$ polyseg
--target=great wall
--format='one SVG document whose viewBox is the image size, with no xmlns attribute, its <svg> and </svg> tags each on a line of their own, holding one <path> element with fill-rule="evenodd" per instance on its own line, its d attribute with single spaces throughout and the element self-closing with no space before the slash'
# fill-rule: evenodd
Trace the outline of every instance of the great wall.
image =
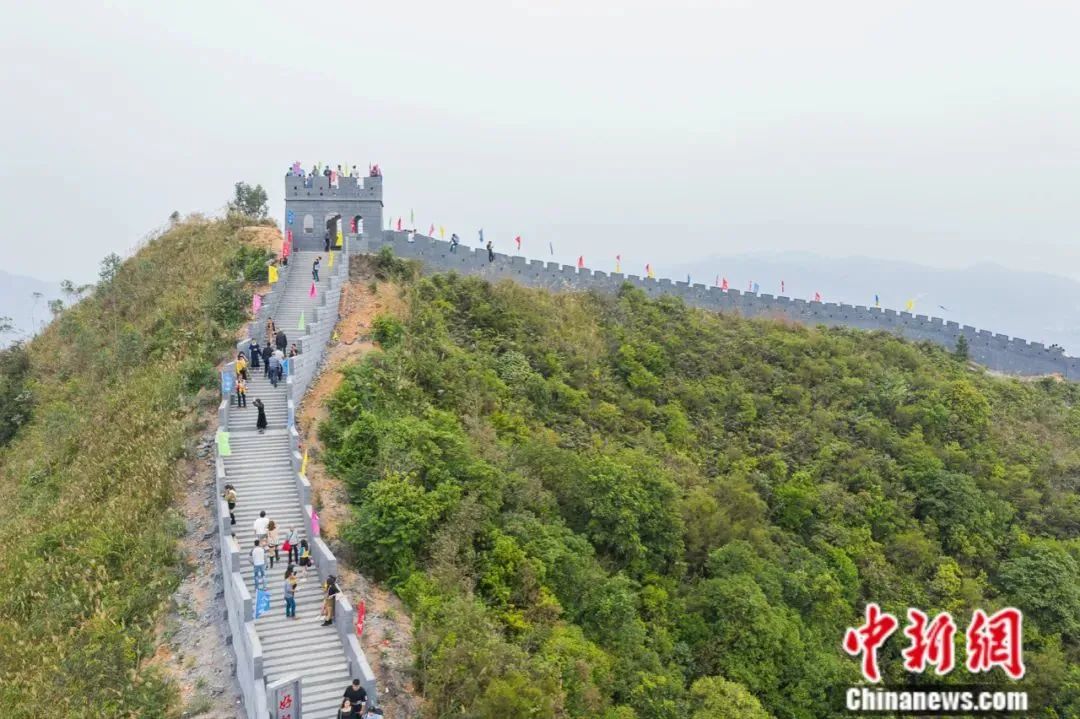
<svg viewBox="0 0 1080 719">
<path fill-rule="evenodd" d="M 809 325 L 826 325 L 885 331 L 914 341 L 930 341 L 953 350 L 962 336 L 966 339 L 970 358 L 989 369 L 1019 376 L 1058 375 L 1069 380 L 1080 381 L 1080 358 L 1068 356 L 1061 349 L 925 315 L 872 307 L 808 301 L 794 298 L 721 289 L 707 285 L 590 270 L 498 253 L 490 263 L 485 249 L 459 245 L 453 253 L 448 242 L 417 233 L 383 230 L 382 176 L 362 178 L 342 177 L 335 187 L 326 177 L 305 178 L 288 174 L 286 178 L 286 226 L 298 248 L 316 250 L 322 247 L 324 222 L 336 216 L 351 252 L 376 252 L 387 246 L 399 257 L 419 260 L 428 272 L 454 271 L 496 280 L 509 279 L 531 286 L 555 290 L 587 290 L 614 291 L 628 281 L 651 296 L 670 295 L 681 297 L 689 306 L 751 318 L 776 318 Z"/>
</svg>

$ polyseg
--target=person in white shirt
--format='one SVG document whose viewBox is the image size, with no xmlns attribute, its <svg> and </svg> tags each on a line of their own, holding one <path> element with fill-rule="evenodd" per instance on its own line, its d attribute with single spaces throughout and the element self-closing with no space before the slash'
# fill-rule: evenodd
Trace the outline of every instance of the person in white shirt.
<svg viewBox="0 0 1080 719">
<path fill-rule="evenodd" d="M 255 520 L 253 525 L 256 539 L 260 541 L 266 539 L 270 520 L 266 515 L 266 511 L 260 511 L 259 517 Z"/>
<path fill-rule="evenodd" d="M 260 540 L 256 539 L 250 554 L 254 570 L 254 581 L 255 589 L 266 589 L 267 583 L 265 562 L 266 558 L 265 551 Z"/>
</svg>

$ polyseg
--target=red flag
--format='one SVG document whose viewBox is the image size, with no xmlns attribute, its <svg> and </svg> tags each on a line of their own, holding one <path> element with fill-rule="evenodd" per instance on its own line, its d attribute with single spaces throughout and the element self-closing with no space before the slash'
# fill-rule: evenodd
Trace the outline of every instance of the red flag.
<svg viewBox="0 0 1080 719">
<path fill-rule="evenodd" d="M 580 269 L 584 269 L 585 265 L 583 256 L 579 256 L 577 266 Z"/>
<path fill-rule="evenodd" d="M 433 238 L 434 234 L 435 229 L 433 223 L 430 225 L 429 232 L 429 236 Z"/>
<path fill-rule="evenodd" d="M 521 246 L 521 237 L 520 235 L 515 237 L 515 240 L 517 248 L 520 252 Z"/>
<path fill-rule="evenodd" d="M 357 636 L 361 635 L 363 630 L 366 616 L 366 605 L 364 600 L 359 600 L 356 609 L 356 616 L 355 629 Z"/>
<path fill-rule="evenodd" d="M 402 219 L 399 217 L 397 220 L 397 230 L 400 231 L 402 230 Z"/>
<path fill-rule="evenodd" d="M 312 283 L 309 290 L 309 297 L 313 299 L 316 295 L 317 289 L 316 291 L 316 286 L 315 282 L 312 282 Z"/>
<path fill-rule="evenodd" d="M 822 297 L 820 293 L 821 292 L 815 292 L 814 297 L 814 301 L 818 302 L 822 302 Z"/>
<path fill-rule="evenodd" d="M 725 291 L 729 289 L 729 285 L 728 280 L 724 277 L 721 284 L 721 289 Z"/>
</svg>

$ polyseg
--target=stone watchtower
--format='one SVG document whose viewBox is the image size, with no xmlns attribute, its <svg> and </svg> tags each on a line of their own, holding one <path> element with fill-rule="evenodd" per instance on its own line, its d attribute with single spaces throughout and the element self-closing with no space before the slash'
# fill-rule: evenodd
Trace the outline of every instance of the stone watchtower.
<svg viewBox="0 0 1080 719">
<path fill-rule="evenodd" d="M 353 249 L 359 249 L 361 242 L 373 237 L 381 237 L 383 225 L 382 176 L 358 177 L 339 177 L 333 186 L 326 176 L 305 177 L 288 174 L 285 178 L 285 230 L 292 233 L 293 247 L 297 250 L 323 250 L 325 233 L 329 232 L 333 248 L 339 229 Z"/>
</svg>

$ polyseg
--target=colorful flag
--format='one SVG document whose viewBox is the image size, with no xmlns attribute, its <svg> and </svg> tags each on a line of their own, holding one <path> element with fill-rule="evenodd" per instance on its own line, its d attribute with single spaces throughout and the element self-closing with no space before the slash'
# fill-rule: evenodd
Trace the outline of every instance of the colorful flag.
<svg viewBox="0 0 1080 719">
<path fill-rule="evenodd" d="M 906 311 L 911 312 L 914 310 L 915 303 L 915 299 L 909 299 L 905 305 Z"/>
<path fill-rule="evenodd" d="M 429 228 L 429 237 L 434 237 L 434 227 L 433 223 L 432 223 Z"/>
<path fill-rule="evenodd" d="M 481 227 L 478 232 L 479 236 L 479 243 L 482 244 L 484 243 L 483 229 Z"/>
<path fill-rule="evenodd" d="M 397 231 L 401 231 L 402 229 L 402 218 L 399 217 L 397 220 Z"/>
<path fill-rule="evenodd" d="M 309 291 L 309 297 L 312 298 L 316 297 L 317 289 L 316 291 L 316 286 L 315 282 L 312 282 Z"/>
<path fill-rule="evenodd" d="M 252 304 L 253 310 L 253 314 L 257 314 L 262 306 L 262 298 L 257 292 L 253 296 L 253 300 Z"/>
<path fill-rule="evenodd" d="M 688 272 L 687 277 L 687 284 L 689 285 L 691 282 L 691 276 Z"/>
<path fill-rule="evenodd" d="M 753 293 L 758 294 L 760 289 L 759 283 L 755 282 L 753 284 Z"/>
<path fill-rule="evenodd" d="M 445 227 L 440 225 L 439 230 L 440 239 L 445 239 Z"/>
<path fill-rule="evenodd" d="M 305 315 L 302 309 L 298 321 L 298 330 L 304 330 L 306 326 Z"/>
<path fill-rule="evenodd" d="M 216 438 L 217 442 L 218 454 L 223 457 L 231 456 L 231 448 L 229 440 L 230 436 L 229 432 L 223 431 L 219 431 Z"/>
<path fill-rule="evenodd" d="M 874 297 L 874 306 L 879 308 L 880 306 L 880 302 L 879 295 L 875 294 Z"/>
<path fill-rule="evenodd" d="M 311 523 L 312 536 L 317 538 L 320 534 L 320 526 L 319 517 L 316 510 L 313 508 L 312 512 Z"/>
<path fill-rule="evenodd" d="M 646 269 L 647 277 L 650 279 L 654 279 L 655 275 L 652 267 L 650 263 L 646 265 Z"/>
<path fill-rule="evenodd" d="M 814 301 L 818 302 L 822 302 L 822 297 L 820 293 L 821 292 L 815 292 L 814 297 Z"/>
<path fill-rule="evenodd" d="M 579 256 L 577 264 L 578 269 L 584 269 L 585 266 L 584 261 L 583 255 Z"/>
<path fill-rule="evenodd" d="M 517 248 L 517 249 L 520 253 L 521 247 L 521 236 L 519 235 L 515 237 L 515 241 Z"/>
<path fill-rule="evenodd" d="M 752 291 L 753 284 L 752 281 L 748 281 L 747 293 Z"/>
<path fill-rule="evenodd" d="M 328 260 L 328 266 L 329 268 L 333 268 L 334 264 L 334 257 L 335 253 L 331 250 L 329 253 Z"/>
<path fill-rule="evenodd" d="M 621 273 L 621 254 L 617 254 L 619 255 L 616 255 L 616 259 L 615 272 L 617 273 Z"/>
<path fill-rule="evenodd" d="M 343 244 L 343 233 L 339 230 L 336 237 L 336 247 L 340 248 Z"/>
<path fill-rule="evenodd" d="M 254 611 L 254 617 L 257 618 L 270 611 L 270 592 L 264 589 L 257 588 L 256 593 L 256 601 Z"/>
<path fill-rule="evenodd" d="M 278 273 L 277 267 L 274 265 L 268 265 L 268 282 L 272 284 L 277 282 L 279 278 Z"/>
<path fill-rule="evenodd" d="M 292 225 L 294 221 L 295 217 L 294 211 L 292 210 L 288 210 L 287 215 L 287 224 Z"/>
<path fill-rule="evenodd" d="M 729 283 L 725 276 L 723 279 L 722 277 L 721 289 L 726 292 L 729 288 Z"/>
<path fill-rule="evenodd" d="M 307 469 L 309 456 L 308 455 L 308 450 L 306 447 L 304 450 L 300 472 L 302 474 L 306 476 Z"/>
</svg>

